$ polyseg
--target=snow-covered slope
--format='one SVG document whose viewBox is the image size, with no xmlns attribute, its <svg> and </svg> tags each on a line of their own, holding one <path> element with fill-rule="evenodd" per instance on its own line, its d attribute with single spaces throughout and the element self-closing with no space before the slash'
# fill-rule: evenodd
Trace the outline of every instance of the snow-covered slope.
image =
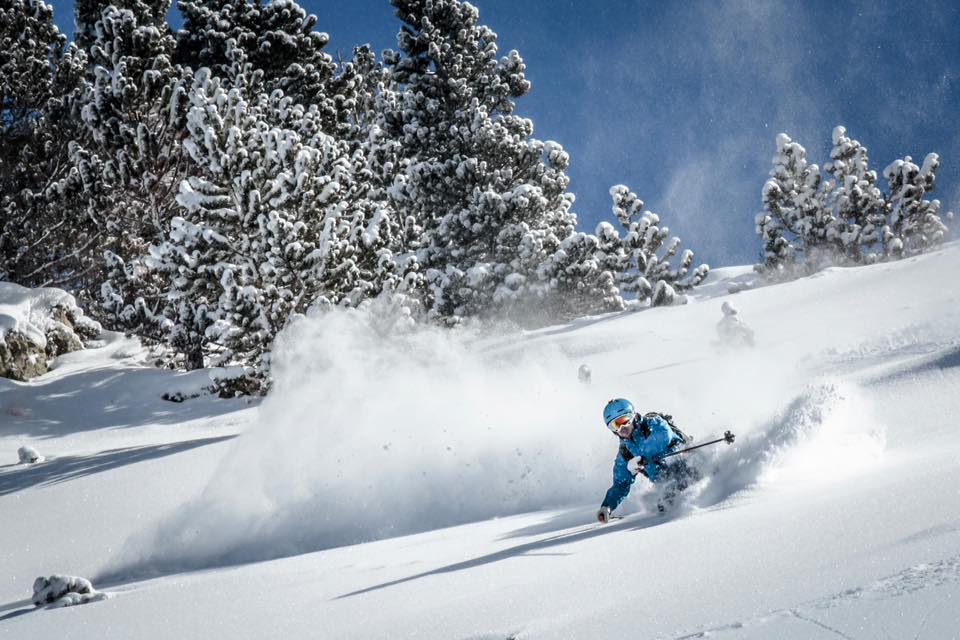
<svg viewBox="0 0 960 640">
<path fill-rule="evenodd" d="M 610 315 L 519 336 L 457 336 L 383 326 L 383 314 L 341 314 L 302 321 L 285 335 L 277 353 L 275 392 L 259 406 L 204 397 L 177 404 L 159 400 L 160 393 L 199 387 L 203 371 L 187 376 L 142 367 L 138 345 L 116 336 L 98 349 L 62 357 L 54 371 L 28 384 L 0 381 L 0 480 L 0 638 L 203 638 L 215 637 L 424 638 L 833 638 L 960 638 L 960 366 L 960 245 L 894 264 L 828 271 L 793 283 L 730 294 L 720 277 L 686 307 Z M 705 449 L 697 462 L 709 477 L 687 492 L 685 503 L 665 516 L 655 513 L 653 491 L 638 484 L 613 525 L 591 523 L 608 481 L 617 443 L 599 423 L 602 405 L 615 395 L 629 397 L 644 409 L 668 411 L 699 441 L 733 428 L 738 442 Z M 107 600 L 63 610 L 34 609 L 28 600 L 34 577 L 55 573 L 80 574 L 111 595 Z M 725 345 L 715 332 L 724 300 L 733 303 L 754 333 L 754 347 Z M 16 449 L 25 443 L 49 458 L 36 466 L 16 465 Z M 590 386 L 576 380 L 581 363 L 593 370 Z M 726 275 L 740 286 L 746 274 L 733 268 Z"/>
</svg>

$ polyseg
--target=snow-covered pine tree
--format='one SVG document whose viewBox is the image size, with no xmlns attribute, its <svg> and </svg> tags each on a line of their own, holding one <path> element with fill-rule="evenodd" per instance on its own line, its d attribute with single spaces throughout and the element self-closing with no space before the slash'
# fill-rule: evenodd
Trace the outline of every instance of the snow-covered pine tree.
<svg viewBox="0 0 960 640">
<path fill-rule="evenodd" d="M 763 189 L 765 210 L 756 217 L 757 232 L 764 240 L 764 262 L 756 268 L 772 276 L 788 276 L 803 272 L 810 273 L 824 266 L 857 264 L 918 253 L 939 245 L 949 232 L 941 217 L 939 200 L 926 200 L 924 196 L 934 188 L 936 171 L 940 161 L 937 153 L 928 154 L 921 168 L 908 156 L 892 163 L 883 171 L 890 188 L 885 195 L 877 185 L 877 174 L 869 168 L 867 150 L 861 143 L 848 137 L 845 127 L 837 126 L 833 131 L 833 149 L 825 170 L 834 180 L 821 183 L 818 166 L 807 164 L 804 148 L 784 134 L 778 135 L 774 167 Z"/>
<path fill-rule="evenodd" d="M 69 165 L 67 158 L 68 142 L 73 134 L 69 109 L 71 97 L 78 85 L 85 64 L 83 56 L 73 45 L 67 46 L 65 37 L 54 24 L 52 7 L 39 0 L 6 0 L 0 3 L 0 280 L 10 280 L 28 286 L 61 284 L 60 276 L 84 271 L 83 259 L 74 256 L 74 249 L 87 230 L 69 219 L 58 193 L 49 187 L 67 174 Z"/>
<path fill-rule="evenodd" d="M 228 49 L 235 47 L 243 51 L 248 63 L 263 74 L 264 89 L 268 94 L 277 88 L 296 103 L 317 106 L 324 115 L 327 126 L 336 118 L 332 104 L 327 103 L 325 85 L 335 73 L 335 63 L 323 50 L 329 41 L 328 34 L 314 30 L 318 19 L 292 0 L 190 0 L 177 3 L 185 22 L 178 33 L 174 62 L 196 69 L 207 66 L 214 75 L 225 80 L 230 77 L 231 55 Z"/>
<path fill-rule="evenodd" d="M 16 158 L 18 149 L 29 141 L 43 116 L 48 102 L 52 98 L 55 65 L 61 60 L 65 52 L 66 38 L 57 28 L 53 20 L 53 8 L 39 0 L 5 0 L 0 6 L 0 91 L 0 162 L 4 162 L 4 167 L 15 168 L 9 158 Z M 0 174 L 0 179 L 6 184 L 11 178 L 12 171 L 8 170 Z"/>
<path fill-rule="evenodd" d="M 613 201 L 612 210 L 625 232 L 623 238 L 609 225 L 601 225 L 597 233 L 610 248 L 605 252 L 616 251 L 615 268 L 617 283 L 622 291 L 635 294 L 638 302 L 650 302 L 651 306 L 669 305 L 678 301 L 677 293 L 689 290 L 701 283 L 709 273 L 709 266 L 703 263 L 692 270 L 694 253 L 688 249 L 681 252 L 677 268 L 671 267 L 671 260 L 677 255 L 682 241 L 677 237 L 670 238 L 669 228 L 659 226 L 661 220 L 657 214 L 643 210 L 644 202 L 624 185 L 616 185 L 609 190 Z"/>
<path fill-rule="evenodd" d="M 888 202 L 890 213 L 889 225 L 891 237 L 887 244 L 889 254 L 896 256 L 910 256 L 940 245 L 948 232 L 940 216 L 940 200 L 928 200 L 923 197 L 934 189 L 936 172 L 941 162 L 937 153 L 930 153 L 925 157 L 922 167 L 918 167 L 909 156 L 893 161 L 883 172 L 889 184 Z"/>
<path fill-rule="evenodd" d="M 814 270 L 832 257 L 834 253 L 828 239 L 836 233 L 836 220 L 826 205 L 827 191 L 821 188 L 821 178 L 819 166 L 807 163 L 805 149 L 782 132 L 776 137 L 777 154 L 773 159 L 773 167 L 762 191 L 764 210 L 756 218 L 757 232 L 764 240 L 764 261 L 756 267 L 769 275 L 789 275 L 797 268 Z M 803 257 L 798 261 L 798 253 Z"/>
<path fill-rule="evenodd" d="M 539 268 L 574 232 L 576 221 L 565 171 L 570 159 L 558 144 L 533 139 L 533 123 L 514 114 L 514 100 L 530 91 L 522 60 L 515 50 L 498 59 L 497 35 L 480 23 L 477 8 L 457 0 L 391 0 L 404 24 L 398 37 L 399 53 L 386 52 L 384 60 L 399 95 L 384 115 L 385 133 L 401 143 L 402 156 L 395 168 L 396 177 L 391 196 L 400 218 L 422 228 L 422 244 L 417 254 L 427 281 L 426 307 L 433 318 L 453 323 L 464 317 L 512 310 L 519 317 L 551 294 L 552 279 L 541 280 L 553 270 Z"/>
<path fill-rule="evenodd" d="M 599 227 L 597 235 L 577 232 L 563 239 L 556 250 L 546 258 L 539 268 L 538 279 L 546 284 L 547 293 L 543 295 L 541 314 L 528 314 L 541 324 L 608 311 L 620 311 L 625 307 L 616 284 L 616 277 L 622 265 L 620 261 L 610 259 L 615 253 L 609 251 Z M 619 235 L 616 239 L 619 248 Z"/>
<path fill-rule="evenodd" d="M 149 245 L 163 237 L 177 208 L 174 198 L 186 168 L 181 142 L 185 129 L 187 104 L 186 93 L 191 84 L 191 73 L 171 63 L 174 41 L 166 21 L 163 5 L 133 3 L 126 10 L 106 5 L 95 24 L 88 54 L 89 65 L 77 108 L 81 125 L 76 140 L 70 147 L 75 187 L 83 203 L 76 216 L 93 223 L 99 238 L 96 244 L 99 271 L 93 281 L 100 294 L 100 318 L 109 326 L 136 331 L 142 335 L 160 337 L 151 319 L 162 303 L 161 285 L 139 261 Z"/>
<path fill-rule="evenodd" d="M 335 304 L 367 287 L 357 263 L 349 203 L 344 198 L 353 180 L 343 144 L 322 131 L 320 110 L 296 104 L 278 90 L 267 96 L 257 71 L 243 62 L 243 53 L 238 49 L 232 77 L 225 82 L 201 68 L 189 93 L 188 136 L 183 145 L 198 169 L 181 183 L 177 198 L 182 214 L 173 218 L 167 239 L 151 247 L 148 266 L 167 276 L 167 306 L 161 315 L 171 322 L 171 346 L 186 353 L 191 366 L 239 363 L 251 366 L 259 378 L 267 374 L 271 342 L 292 315 L 324 299 Z"/>
<path fill-rule="evenodd" d="M 342 301 L 355 306 L 371 296 L 394 295 L 393 304 L 404 306 L 413 314 L 420 313 L 424 282 L 415 250 L 419 245 L 421 231 L 414 216 L 400 217 L 390 194 L 403 152 L 400 141 L 385 132 L 385 114 L 394 111 L 398 98 L 397 88 L 385 68 L 367 45 L 355 48 L 352 58 L 342 64 L 339 72 L 326 85 L 337 115 L 336 138 L 346 145 L 346 155 L 351 161 L 353 180 L 343 197 L 350 204 L 346 214 L 352 228 L 350 241 L 356 248 L 356 262 L 366 284 L 363 289 L 355 289 L 349 298 Z"/>
<path fill-rule="evenodd" d="M 75 23 L 74 42 L 83 51 L 90 52 L 94 45 L 101 40 L 101 36 L 97 33 L 97 23 L 101 21 L 103 11 L 110 5 L 118 10 L 128 10 L 136 16 L 140 25 L 152 24 L 159 29 L 165 28 L 168 12 L 171 5 L 171 0 L 76 0 L 74 4 Z"/>
<path fill-rule="evenodd" d="M 824 170 L 834 178 L 832 189 L 828 189 L 833 214 L 837 221 L 836 236 L 827 238 L 844 254 L 845 262 L 858 263 L 864 261 L 874 263 L 882 253 L 885 240 L 890 233 L 886 223 L 886 209 L 884 197 L 877 185 L 877 173 L 870 169 L 867 150 L 860 142 L 847 136 L 847 130 L 842 126 L 836 126 L 832 133 L 833 148 L 831 152 L 831 161 L 825 164 Z"/>
</svg>

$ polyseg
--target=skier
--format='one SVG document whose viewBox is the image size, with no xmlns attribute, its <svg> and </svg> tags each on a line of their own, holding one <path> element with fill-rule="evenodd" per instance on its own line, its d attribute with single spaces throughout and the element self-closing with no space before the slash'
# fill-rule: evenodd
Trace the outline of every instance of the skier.
<svg viewBox="0 0 960 640">
<path fill-rule="evenodd" d="M 667 483 L 671 484 L 664 496 L 665 501 L 670 502 L 677 491 L 685 489 L 691 479 L 695 481 L 699 475 L 677 456 L 675 461 L 667 464 L 657 458 L 688 442 L 690 438 L 671 423 L 669 417 L 654 412 L 642 415 L 636 413 L 632 404 L 626 399 L 618 398 L 608 402 L 603 411 L 604 422 L 609 429 L 620 438 L 620 446 L 613 469 L 613 483 L 607 493 L 597 514 L 597 520 L 602 523 L 608 522 L 612 513 L 629 493 L 637 474 L 642 474 L 655 484 Z M 657 507 L 661 512 L 665 509 L 661 502 Z"/>
</svg>

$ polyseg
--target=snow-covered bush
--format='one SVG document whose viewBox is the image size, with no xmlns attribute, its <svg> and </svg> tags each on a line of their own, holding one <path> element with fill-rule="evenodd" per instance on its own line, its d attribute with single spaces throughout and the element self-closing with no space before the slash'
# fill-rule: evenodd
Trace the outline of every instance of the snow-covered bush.
<svg viewBox="0 0 960 640">
<path fill-rule="evenodd" d="M 38 577 L 33 584 L 32 603 L 38 607 L 55 608 L 78 605 L 105 599 L 107 595 L 95 590 L 89 580 L 79 577 L 64 575 L 52 575 L 48 577 Z"/>
<path fill-rule="evenodd" d="M 24 464 L 31 464 L 43 462 L 45 459 L 36 449 L 30 446 L 25 445 L 18 448 L 18 455 L 19 463 Z"/>
<path fill-rule="evenodd" d="M 867 149 L 860 142 L 849 137 L 844 127 L 838 126 L 833 130 L 831 160 L 824 166 L 826 181 L 817 164 L 807 164 L 805 149 L 784 133 L 777 135 L 777 151 L 769 178 L 762 190 L 764 210 L 756 216 L 756 231 L 763 241 L 763 260 L 756 269 L 776 279 L 811 273 L 825 266 L 862 264 L 914 254 L 939 246 L 949 233 L 941 217 L 939 200 L 925 200 L 925 195 L 933 190 L 940 161 L 938 154 L 928 153 L 921 168 L 908 156 L 892 163 L 882 172 L 889 186 L 886 195 L 877 184 L 877 173 L 869 168 Z"/>
</svg>

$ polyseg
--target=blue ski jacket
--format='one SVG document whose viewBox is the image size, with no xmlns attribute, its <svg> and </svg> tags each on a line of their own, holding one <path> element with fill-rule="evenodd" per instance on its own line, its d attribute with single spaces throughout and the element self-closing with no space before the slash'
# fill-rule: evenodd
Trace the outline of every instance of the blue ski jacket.
<svg viewBox="0 0 960 640">
<path fill-rule="evenodd" d="M 653 482 L 657 482 L 663 473 L 664 463 L 657 463 L 654 459 L 668 452 L 684 442 L 684 438 L 671 428 L 668 422 L 660 416 L 651 415 L 647 417 L 638 416 L 636 425 L 630 437 L 620 439 L 621 449 L 625 447 L 634 456 L 641 456 L 650 462 L 644 466 L 645 475 Z M 613 470 L 613 484 L 607 492 L 602 505 L 614 510 L 628 495 L 635 479 L 628 469 L 628 461 L 620 450 L 618 451 Z"/>
</svg>

